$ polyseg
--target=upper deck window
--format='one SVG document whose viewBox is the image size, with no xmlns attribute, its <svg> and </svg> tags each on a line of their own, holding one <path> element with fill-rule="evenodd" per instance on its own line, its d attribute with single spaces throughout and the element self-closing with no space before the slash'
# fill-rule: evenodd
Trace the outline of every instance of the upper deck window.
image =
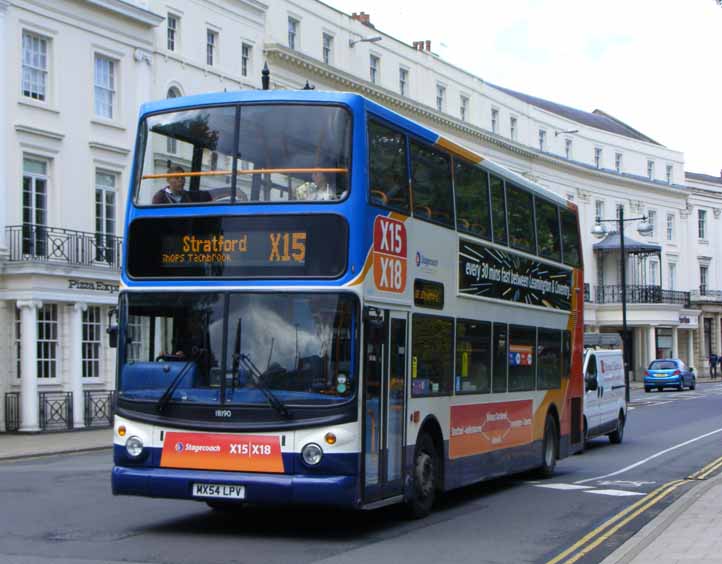
<svg viewBox="0 0 722 564">
<path fill-rule="evenodd" d="M 238 107 L 234 106 L 189 109 L 150 116 L 141 124 L 143 160 L 136 197 L 136 204 L 177 205 L 199 203 L 259 203 L 299 201 L 337 201 L 346 197 L 349 188 L 351 121 L 350 114 L 342 108 L 316 105 L 264 104 Z M 176 151 L 170 155 L 167 150 L 169 140 L 173 140 Z"/>
<path fill-rule="evenodd" d="M 409 214 L 409 186 L 406 156 L 406 138 L 403 134 L 371 120 L 368 123 L 369 163 L 369 190 L 370 202 L 375 205 L 391 208 Z"/>
</svg>

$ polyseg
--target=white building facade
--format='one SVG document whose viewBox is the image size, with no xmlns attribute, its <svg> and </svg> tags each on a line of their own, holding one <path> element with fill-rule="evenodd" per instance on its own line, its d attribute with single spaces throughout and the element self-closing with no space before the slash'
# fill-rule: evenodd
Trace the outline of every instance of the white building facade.
<svg viewBox="0 0 722 564">
<path fill-rule="evenodd" d="M 703 175 L 685 175 L 683 154 L 663 146 L 603 112 L 584 112 L 493 85 L 438 58 L 425 40 L 410 46 L 372 27 L 368 14 L 347 15 L 314 0 L 0 0 L 0 145 L 0 359 L 7 368 L 0 376 L 0 430 L 35 431 L 59 426 L 78 427 L 103 423 L 114 382 L 114 352 L 106 346 L 107 315 L 117 300 L 122 228 L 138 105 L 146 100 L 223 90 L 260 88 L 264 62 L 270 67 L 272 88 L 303 88 L 307 81 L 316 88 L 357 91 L 442 133 L 574 201 L 580 207 L 588 300 L 584 322 L 591 331 L 619 331 L 621 324 L 619 253 L 610 234 L 600 249 L 590 233 L 596 217 L 613 218 L 621 205 L 627 218 L 649 215 L 656 226 L 652 236 L 637 235 L 634 221 L 627 223 L 624 241 L 642 243 L 627 259 L 628 323 L 633 332 L 634 370 L 639 374 L 652 357 L 677 355 L 704 372 L 707 355 L 722 348 L 722 271 L 719 247 L 722 183 Z"/>
</svg>

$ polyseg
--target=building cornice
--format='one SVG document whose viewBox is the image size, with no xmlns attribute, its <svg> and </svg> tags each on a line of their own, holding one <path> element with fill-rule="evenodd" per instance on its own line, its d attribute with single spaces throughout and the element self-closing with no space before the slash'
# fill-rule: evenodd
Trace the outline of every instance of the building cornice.
<svg viewBox="0 0 722 564">
<path fill-rule="evenodd" d="M 126 156 L 130 153 L 130 149 L 123 147 L 115 146 L 93 141 L 90 141 L 88 144 L 90 149 L 99 150 L 117 154 L 121 156 Z"/>
<path fill-rule="evenodd" d="M 665 185 L 634 178 L 604 169 L 599 169 L 562 158 L 552 154 L 537 151 L 455 118 L 415 100 L 404 97 L 392 91 L 356 77 L 349 73 L 277 43 L 265 45 L 264 52 L 269 62 L 300 68 L 319 77 L 333 82 L 348 90 L 357 92 L 394 109 L 443 126 L 459 134 L 465 135 L 477 142 L 496 147 L 530 161 L 540 162 L 556 168 L 568 169 L 576 173 L 583 172 L 590 176 L 629 184 L 678 196 L 686 195 L 679 187 L 672 185 Z"/>
<path fill-rule="evenodd" d="M 66 135 L 59 132 L 55 132 L 47 130 L 21 124 L 15 124 L 15 130 L 20 133 L 24 133 L 47 138 L 56 141 L 62 141 Z"/>
<path fill-rule="evenodd" d="M 141 8 L 123 0 L 87 0 L 85 2 L 110 11 L 149 26 L 154 27 L 164 21 L 165 17 L 148 10 Z"/>
</svg>

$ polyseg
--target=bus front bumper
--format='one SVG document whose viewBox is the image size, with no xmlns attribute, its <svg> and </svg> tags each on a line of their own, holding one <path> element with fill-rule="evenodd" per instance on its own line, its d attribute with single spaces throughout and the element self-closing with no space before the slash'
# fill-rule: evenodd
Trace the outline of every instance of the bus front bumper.
<svg viewBox="0 0 722 564">
<path fill-rule="evenodd" d="M 193 483 L 244 486 L 245 496 L 240 502 L 255 504 L 280 505 L 293 504 L 328 505 L 347 507 L 360 507 L 360 500 L 357 476 L 326 476 L 228 472 L 158 468 L 114 466 L 112 472 L 112 494 L 117 495 L 129 495 L 202 501 L 228 501 L 221 498 L 193 496 Z"/>
</svg>

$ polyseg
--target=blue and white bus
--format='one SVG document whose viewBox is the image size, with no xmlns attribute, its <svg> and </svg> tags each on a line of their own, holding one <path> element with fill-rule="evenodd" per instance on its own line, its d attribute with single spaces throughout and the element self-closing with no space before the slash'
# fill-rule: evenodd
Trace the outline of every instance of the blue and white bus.
<svg viewBox="0 0 722 564">
<path fill-rule="evenodd" d="M 549 476 L 558 460 L 582 447 L 583 270 L 576 207 L 549 191 L 422 126 L 356 94 L 315 91 L 247 91 L 170 99 L 142 106 L 126 218 L 122 289 L 119 299 L 117 401 L 114 428 L 113 494 L 200 500 L 217 509 L 236 504 L 323 504 L 367 509 L 404 501 L 417 517 L 428 513 L 439 492 L 489 478 L 535 468 Z"/>
</svg>

